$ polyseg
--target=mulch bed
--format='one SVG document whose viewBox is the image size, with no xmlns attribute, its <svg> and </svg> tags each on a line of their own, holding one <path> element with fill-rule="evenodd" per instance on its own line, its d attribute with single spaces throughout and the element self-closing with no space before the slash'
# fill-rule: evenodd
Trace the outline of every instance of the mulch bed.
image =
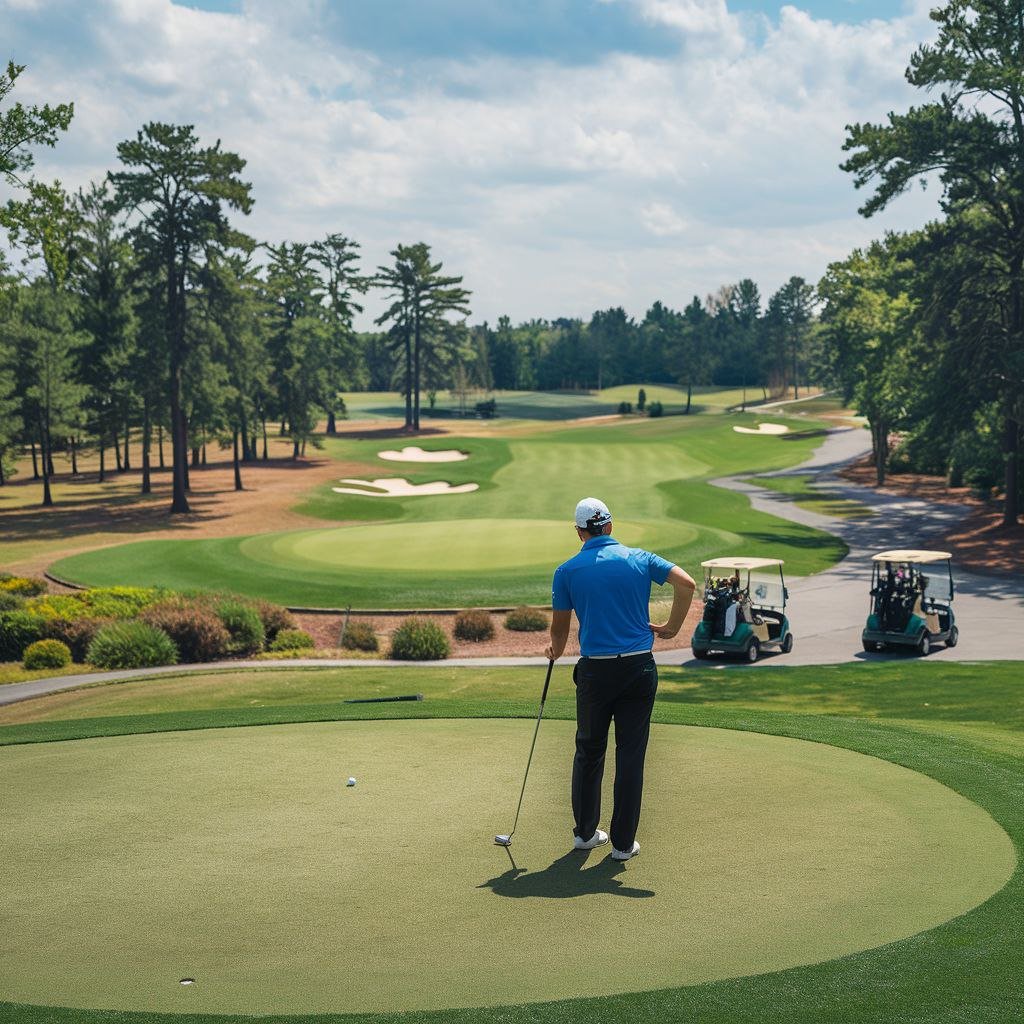
<svg viewBox="0 0 1024 1024">
<path fill-rule="evenodd" d="M 839 476 L 854 483 L 869 487 L 884 493 L 949 504 L 966 505 L 971 509 L 967 516 L 954 530 L 937 542 L 953 554 L 957 563 L 968 571 L 1024 574 L 1024 524 L 1007 527 L 1002 524 L 1002 511 L 992 503 L 981 500 L 967 487 L 948 487 L 944 477 L 921 474 L 901 473 L 888 474 L 884 486 L 877 487 L 874 464 L 868 456 L 838 472 Z"/>
</svg>

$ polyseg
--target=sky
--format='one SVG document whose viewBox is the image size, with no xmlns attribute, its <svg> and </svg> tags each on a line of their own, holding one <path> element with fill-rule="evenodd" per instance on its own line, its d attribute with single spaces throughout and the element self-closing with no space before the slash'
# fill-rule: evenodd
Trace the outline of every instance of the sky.
<svg viewBox="0 0 1024 1024">
<path fill-rule="evenodd" d="M 0 57 L 28 66 L 11 98 L 27 103 L 74 101 L 76 117 L 55 150 L 37 150 L 37 174 L 77 189 L 117 168 L 116 146 L 150 121 L 194 124 L 204 144 L 218 140 L 248 161 L 242 176 L 253 184 L 254 208 L 236 224 L 262 242 L 310 241 L 336 231 L 359 241 L 365 274 L 386 263 L 395 245 L 422 241 L 471 290 L 472 322 L 580 316 L 617 305 L 639 319 L 656 299 L 676 308 L 747 276 L 756 280 L 765 299 L 794 274 L 816 282 L 830 263 L 889 231 L 918 227 L 937 214 L 936 190 L 914 190 L 868 221 L 856 212 L 866 197 L 839 168 L 847 123 L 875 121 L 925 99 L 902 76 L 912 50 L 934 35 L 926 0 L 534 0 L 5 0 L 0 0 Z M 369 328 L 381 302 L 371 295 L 357 326 Z"/>
</svg>

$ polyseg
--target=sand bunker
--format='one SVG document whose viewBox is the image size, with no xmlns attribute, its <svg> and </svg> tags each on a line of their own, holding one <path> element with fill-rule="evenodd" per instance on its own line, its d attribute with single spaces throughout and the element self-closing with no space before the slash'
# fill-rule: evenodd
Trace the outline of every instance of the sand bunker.
<svg viewBox="0 0 1024 1024">
<path fill-rule="evenodd" d="M 454 486 L 446 481 L 438 481 L 415 485 L 405 478 L 380 478 L 370 481 L 351 479 L 342 479 L 340 483 L 354 485 L 347 487 L 333 487 L 332 490 L 337 493 L 376 497 L 400 497 L 466 493 L 477 490 L 479 485 L 475 483 L 468 483 Z"/>
<path fill-rule="evenodd" d="M 416 446 L 408 446 L 398 451 L 388 450 L 379 452 L 378 456 L 383 459 L 393 461 L 428 463 L 443 463 L 461 461 L 468 459 L 468 454 L 459 450 L 428 451 Z"/>
<path fill-rule="evenodd" d="M 755 429 L 739 426 L 734 426 L 733 430 L 738 433 L 758 435 L 781 435 L 789 432 L 789 428 L 783 424 L 762 423 Z"/>
</svg>

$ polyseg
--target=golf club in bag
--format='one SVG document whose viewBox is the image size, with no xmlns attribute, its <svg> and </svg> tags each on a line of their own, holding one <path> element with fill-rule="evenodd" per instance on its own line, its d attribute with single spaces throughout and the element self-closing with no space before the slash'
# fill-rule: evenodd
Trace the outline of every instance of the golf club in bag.
<svg viewBox="0 0 1024 1024">
<path fill-rule="evenodd" d="M 507 847 L 511 846 L 513 835 L 516 829 L 531 762 L 547 695 L 553 667 L 555 661 L 549 660 L 540 703 L 540 707 L 534 732 L 521 791 L 512 830 L 506 835 L 496 835 L 493 842 L 500 846 Z"/>
</svg>

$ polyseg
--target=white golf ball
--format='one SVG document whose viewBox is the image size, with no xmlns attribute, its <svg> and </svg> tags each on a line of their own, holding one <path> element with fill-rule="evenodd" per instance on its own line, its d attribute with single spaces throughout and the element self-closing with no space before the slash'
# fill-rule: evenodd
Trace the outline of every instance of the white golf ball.
<svg viewBox="0 0 1024 1024">
<path fill-rule="evenodd" d="M 347 781 L 347 786 L 351 787 L 356 785 L 356 779 L 353 777 L 349 777 Z"/>
</svg>

